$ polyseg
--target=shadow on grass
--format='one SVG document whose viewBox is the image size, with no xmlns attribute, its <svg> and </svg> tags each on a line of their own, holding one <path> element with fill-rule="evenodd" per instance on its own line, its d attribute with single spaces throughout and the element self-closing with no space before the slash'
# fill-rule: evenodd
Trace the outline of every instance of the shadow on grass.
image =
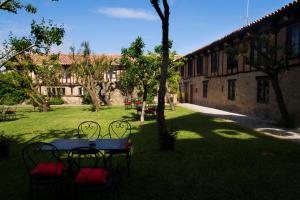
<svg viewBox="0 0 300 200">
<path fill-rule="evenodd" d="M 133 112 L 121 118 L 131 120 L 134 132 L 132 136 L 134 144 L 132 154 L 131 170 L 130 177 L 123 176 L 120 185 L 121 199 L 135 200 L 146 199 L 161 200 L 166 199 L 225 200 L 254 200 L 269 199 L 275 200 L 290 199 L 300 199 L 300 173 L 295 173 L 300 167 L 300 149 L 299 145 L 270 138 L 259 134 L 252 130 L 240 126 L 236 124 L 210 118 L 196 113 L 172 118 L 167 120 L 167 124 L 173 124 L 178 130 L 178 137 L 176 143 L 176 148 L 174 152 L 163 152 L 159 151 L 157 124 L 151 120 L 141 126 L 134 120 L 135 116 Z M 0 161 L 1 175 L 0 187 L 5 193 L 0 194 L 0 199 L 25 199 L 28 195 L 26 178 L 21 168 L 20 151 L 25 142 L 24 138 L 27 134 L 19 135 L 14 144 L 12 156 L 4 161 Z M 68 129 L 64 130 L 51 130 L 40 134 L 38 140 L 46 141 L 58 138 L 73 138 L 75 129 Z M 125 159 L 120 156 L 120 165 L 125 166 Z M 123 167 L 121 171 L 127 168 Z"/>
</svg>

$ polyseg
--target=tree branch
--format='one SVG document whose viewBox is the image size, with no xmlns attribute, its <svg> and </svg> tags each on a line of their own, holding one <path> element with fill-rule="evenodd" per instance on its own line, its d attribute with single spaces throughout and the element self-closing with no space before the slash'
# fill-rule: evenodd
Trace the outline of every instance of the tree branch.
<svg viewBox="0 0 300 200">
<path fill-rule="evenodd" d="M 153 6 L 158 14 L 161 20 L 164 21 L 165 17 L 161 10 L 159 6 L 159 1 L 157 0 L 151 0 L 151 2 Z M 165 5 L 165 1 L 167 0 L 164 0 L 164 7 Z"/>
<path fill-rule="evenodd" d="M 12 56 L 2 63 L 0 63 L 0 67 L 2 67 L 6 64 L 12 59 L 21 54 L 31 49 L 37 45 L 33 44 L 24 49 L 18 52 Z"/>
<path fill-rule="evenodd" d="M 6 8 L 4 6 L 10 2 L 11 1 L 13 0 L 6 0 L 0 3 L 0 9 Z"/>
</svg>

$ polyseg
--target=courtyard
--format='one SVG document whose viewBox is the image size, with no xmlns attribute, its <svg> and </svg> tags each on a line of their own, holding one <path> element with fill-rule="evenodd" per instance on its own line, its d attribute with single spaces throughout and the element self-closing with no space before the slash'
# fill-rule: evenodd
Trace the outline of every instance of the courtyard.
<svg viewBox="0 0 300 200">
<path fill-rule="evenodd" d="M 0 161 L 0 186 L 1 190 L 0 199 L 29 199 L 27 177 L 21 157 L 21 149 L 33 138 L 39 141 L 49 142 L 57 138 L 72 138 L 76 133 L 78 124 L 83 121 L 92 120 L 99 123 L 103 132 L 107 131 L 109 122 L 120 119 L 130 120 L 133 132 L 132 138 L 133 142 L 131 170 L 130 176 L 126 176 L 124 163 L 120 160 L 122 176 L 119 185 L 121 199 L 213 199 L 262 199 L 298 199 L 300 195 L 300 175 L 298 171 L 300 167 L 300 148 L 299 144 L 285 141 L 262 135 L 253 130 L 219 118 L 210 117 L 179 107 L 176 112 L 170 110 L 166 110 L 167 123 L 175 128 L 178 132 L 176 142 L 176 148 L 174 152 L 159 152 L 157 124 L 154 119 L 147 119 L 142 126 L 137 118 L 135 109 L 125 110 L 123 106 L 103 107 L 100 112 L 89 112 L 89 106 L 68 107 L 64 106 L 57 106 L 47 113 L 34 111 L 30 106 L 18 109 L 17 120 L 1 122 L 0 129 L 4 134 L 13 138 L 10 156 Z M 63 190 L 55 198 L 70 198 L 71 194 Z M 51 190 L 45 190 L 41 195 L 46 197 L 51 194 Z"/>
</svg>

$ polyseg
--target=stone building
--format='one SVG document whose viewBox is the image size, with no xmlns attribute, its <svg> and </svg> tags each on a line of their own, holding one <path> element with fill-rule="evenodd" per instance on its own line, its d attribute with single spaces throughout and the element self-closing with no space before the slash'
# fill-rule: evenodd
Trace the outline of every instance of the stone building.
<svg viewBox="0 0 300 200">
<path fill-rule="evenodd" d="M 240 29 L 197 50 L 185 55 L 187 61 L 185 66 L 179 68 L 182 78 L 180 82 L 181 96 L 181 102 L 186 102 L 194 104 L 212 107 L 240 113 L 257 116 L 264 118 L 276 120 L 280 119 L 280 114 L 272 85 L 269 79 L 263 72 L 257 71 L 253 65 L 246 61 L 245 57 L 239 57 L 233 60 L 232 56 L 226 54 L 226 46 L 231 45 L 238 46 L 245 42 L 248 34 L 270 33 L 274 45 L 290 48 L 289 54 L 284 51 L 278 52 L 278 56 L 283 55 L 286 63 L 291 69 L 280 75 L 280 85 L 283 92 L 284 99 L 290 114 L 296 121 L 300 122 L 300 1 L 297 0 Z M 256 53 L 253 45 L 249 44 L 248 54 L 247 58 L 253 59 Z"/>
<path fill-rule="evenodd" d="M 82 104 L 82 97 L 84 96 L 85 92 L 79 80 L 74 74 L 70 73 L 69 67 L 70 68 L 73 61 L 70 55 L 64 54 L 59 54 L 58 62 L 62 65 L 62 71 L 60 77 L 60 84 L 56 86 L 47 87 L 47 86 L 38 84 L 37 88 L 40 93 L 49 96 L 57 95 L 58 92 L 66 104 Z M 104 74 L 104 81 L 108 80 L 115 84 L 117 80 L 119 75 L 122 73 L 122 69 L 119 64 L 119 60 L 121 57 L 121 55 L 117 55 L 107 54 L 107 56 L 115 60 L 113 63 L 113 70 L 108 72 Z M 110 100 L 112 104 L 122 104 L 124 101 L 123 97 L 118 89 L 114 89 L 110 95 Z M 35 54 L 32 58 L 34 62 L 39 64 L 42 63 L 42 57 Z M 36 77 L 32 74 L 33 79 Z"/>
</svg>

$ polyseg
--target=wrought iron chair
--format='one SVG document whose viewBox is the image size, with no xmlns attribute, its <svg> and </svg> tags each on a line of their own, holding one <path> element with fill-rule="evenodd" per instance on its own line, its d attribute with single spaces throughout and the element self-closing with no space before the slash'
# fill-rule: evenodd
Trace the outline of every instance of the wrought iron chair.
<svg viewBox="0 0 300 200">
<path fill-rule="evenodd" d="M 132 144 L 131 133 L 131 126 L 129 122 L 124 120 L 118 120 L 110 123 L 109 128 L 109 134 L 111 138 L 119 138 L 117 139 L 126 138 L 127 140 L 127 144 L 126 149 L 122 150 L 113 150 L 109 151 L 110 157 L 110 163 L 112 166 L 112 161 L 113 155 L 120 154 L 125 154 L 126 156 L 126 160 L 128 172 L 128 174 L 130 170 L 131 156 L 131 151 L 133 143 Z"/>
<path fill-rule="evenodd" d="M 5 111 L 6 111 L 4 107 L 4 104 L 1 108 L 0 106 L 0 121 L 5 120 L 6 114 L 5 116 Z"/>
<path fill-rule="evenodd" d="M 13 107 L 6 108 L 8 109 L 5 111 L 5 117 L 7 117 L 9 119 L 16 119 L 16 114 L 17 106 Z"/>
<path fill-rule="evenodd" d="M 101 135 L 101 128 L 99 124 L 97 122 L 93 121 L 85 121 L 81 123 L 80 123 L 78 127 L 78 136 L 79 138 L 94 139 L 104 138 L 105 136 L 106 135 Z"/>
<path fill-rule="evenodd" d="M 106 158 L 104 151 L 98 151 L 92 147 L 80 147 L 72 150 L 71 153 L 71 161 L 72 165 L 71 169 L 72 183 L 72 187 L 76 193 L 85 195 L 85 192 L 88 191 L 88 192 L 93 191 L 100 192 L 101 198 L 102 200 L 104 191 L 112 189 L 114 198 L 115 197 L 115 193 L 118 189 L 117 182 L 117 176 L 114 170 L 107 167 Z"/>
<path fill-rule="evenodd" d="M 59 183 L 63 182 L 67 177 L 67 165 L 60 160 L 60 155 L 55 146 L 48 143 L 36 142 L 27 145 L 23 148 L 22 153 L 23 160 L 26 168 L 29 179 L 30 196 L 32 200 L 34 195 L 33 192 L 33 186 L 36 186 L 36 195 L 38 198 L 39 187 L 42 185 L 50 185 L 55 186 L 56 194 L 58 189 L 57 187 Z"/>
<path fill-rule="evenodd" d="M 125 109 L 129 109 L 132 108 L 132 102 L 128 100 L 125 100 L 124 103 Z"/>
</svg>

